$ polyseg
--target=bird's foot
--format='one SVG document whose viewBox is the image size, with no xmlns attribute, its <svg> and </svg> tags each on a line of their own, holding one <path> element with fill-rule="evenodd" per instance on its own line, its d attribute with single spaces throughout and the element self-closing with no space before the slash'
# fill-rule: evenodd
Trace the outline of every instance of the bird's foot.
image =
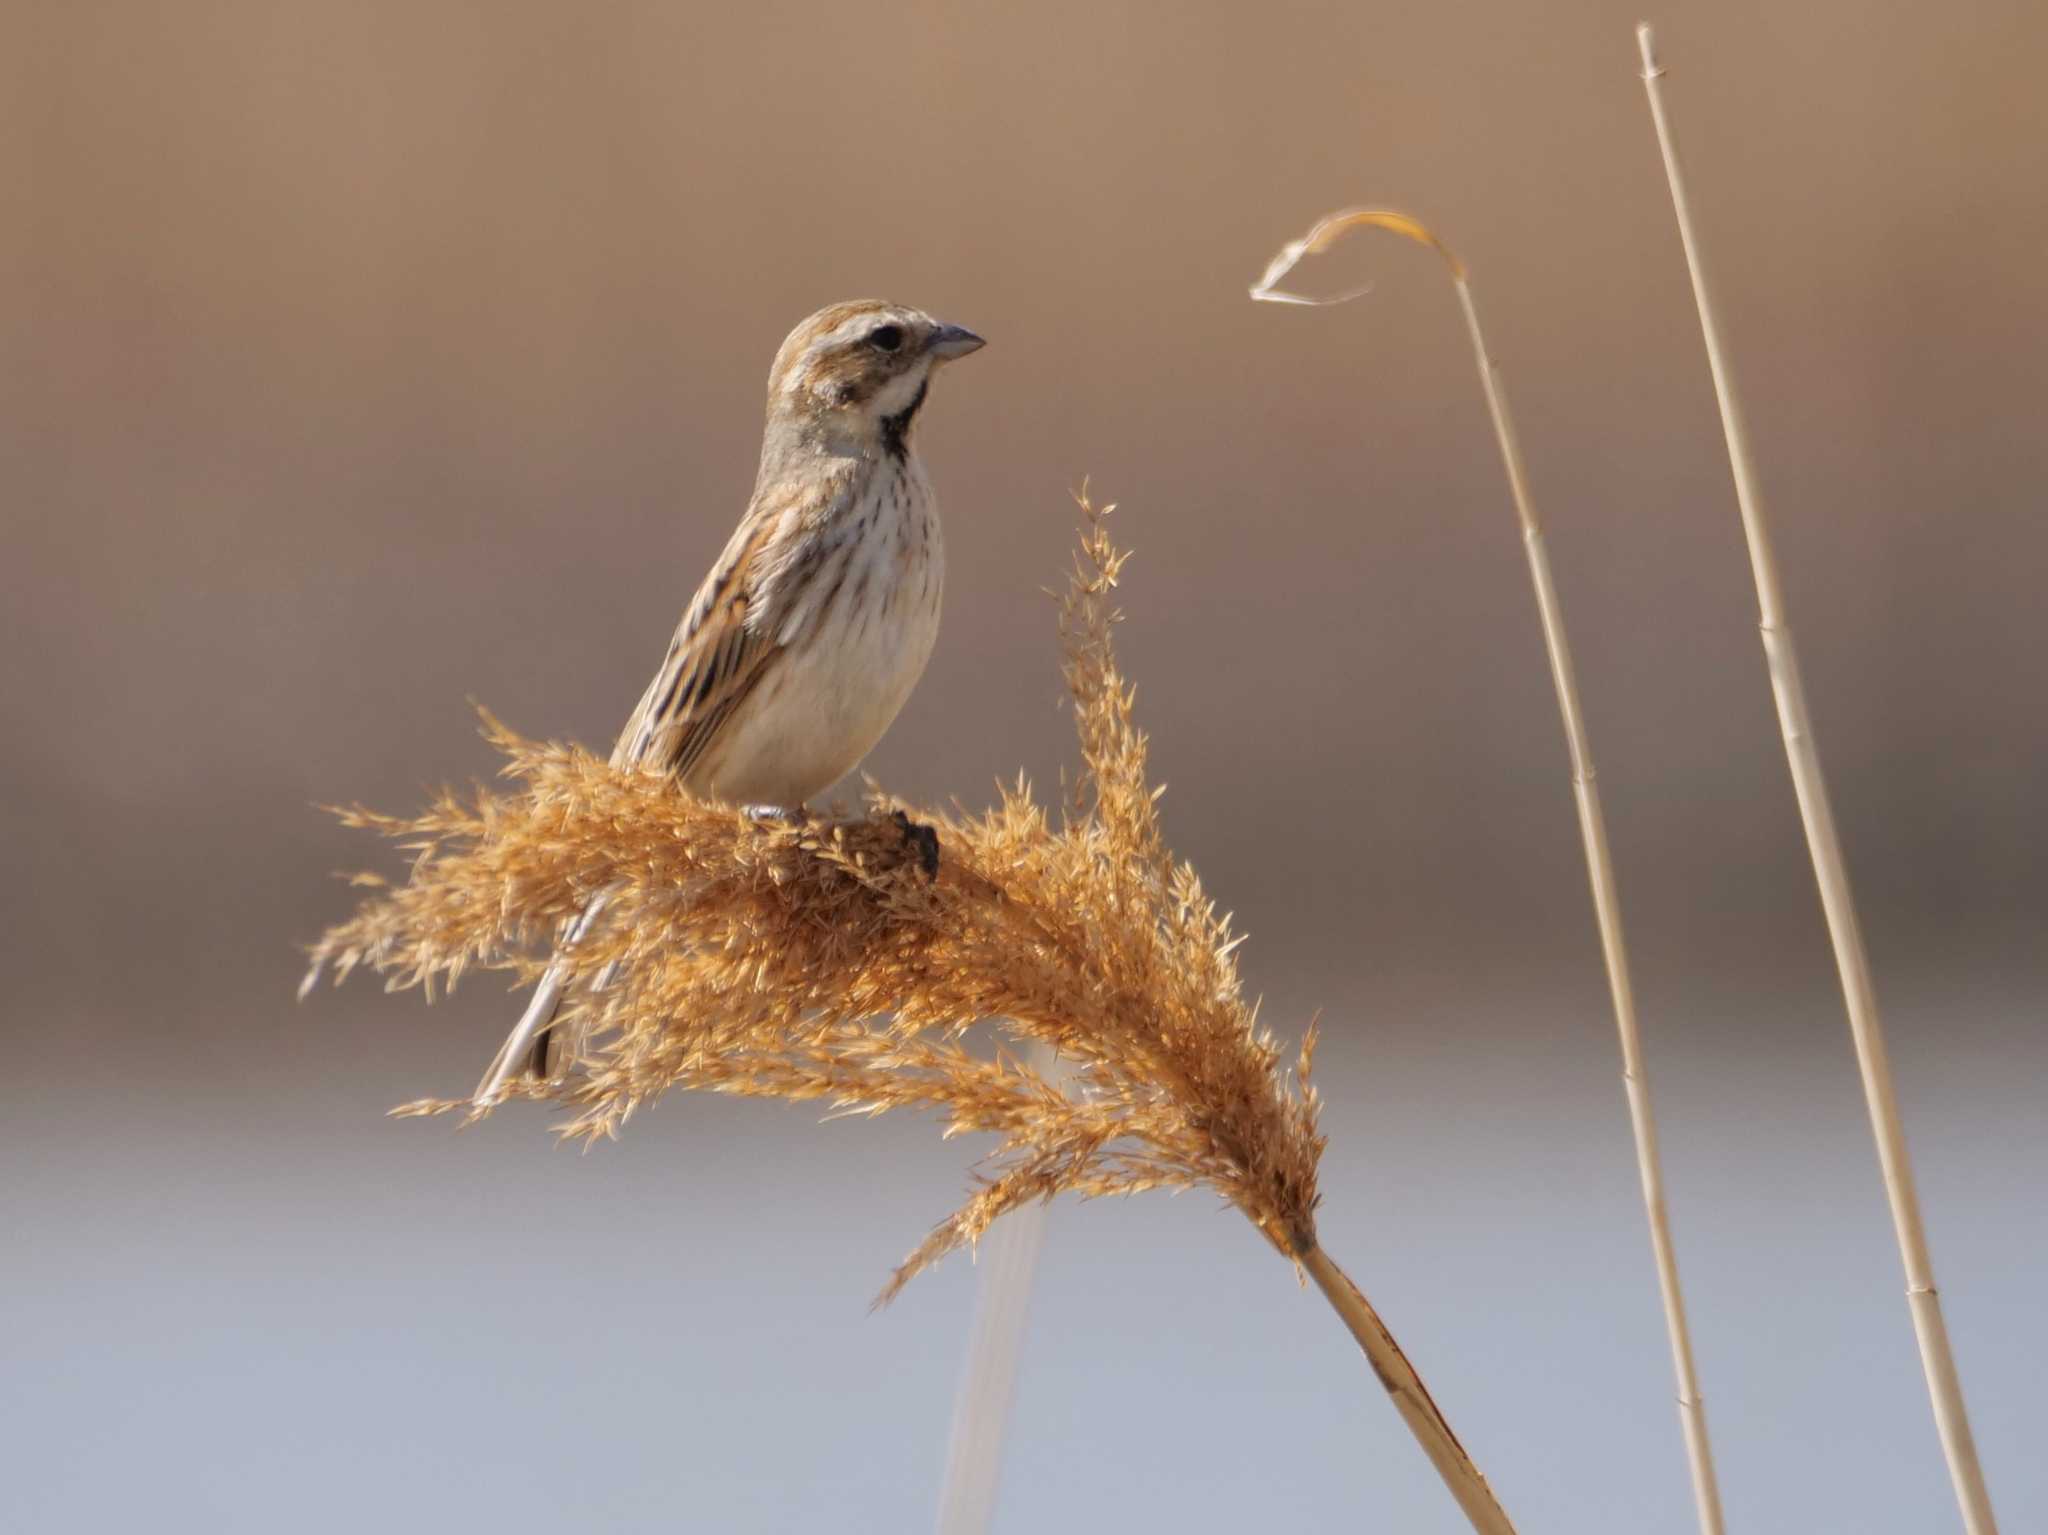
<svg viewBox="0 0 2048 1535">
<path fill-rule="evenodd" d="M 892 812 L 892 818 L 901 832 L 906 847 L 914 848 L 919 862 L 927 877 L 935 879 L 939 870 L 940 844 L 936 830 L 931 826 L 913 822 L 903 810 Z"/>
</svg>

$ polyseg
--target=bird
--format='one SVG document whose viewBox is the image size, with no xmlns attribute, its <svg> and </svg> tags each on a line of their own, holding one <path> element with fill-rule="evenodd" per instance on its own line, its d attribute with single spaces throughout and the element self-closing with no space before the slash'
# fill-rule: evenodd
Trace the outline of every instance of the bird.
<svg viewBox="0 0 2048 1535">
<path fill-rule="evenodd" d="M 919 310 L 874 299 L 829 304 L 798 324 L 783 342 L 770 369 L 760 461 L 753 494 L 728 543 L 696 591 L 610 755 L 612 766 L 665 776 L 689 793 L 761 812 L 803 815 L 806 803 L 856 767 L 890 726 L 926 668 L 939 628 L 944 556 L 936 498 L 912 437 L 936 370 L 983 347 L 981 336 Z M 601 891 L 561 930 L 555 958 L 472 1098 L 477 1112 L 499 1103 L 516 1074 L 551 1083 L 578 1052 L 553 1024 L 574 970 L 564 956 L 603 912 Z"/>
</svg>

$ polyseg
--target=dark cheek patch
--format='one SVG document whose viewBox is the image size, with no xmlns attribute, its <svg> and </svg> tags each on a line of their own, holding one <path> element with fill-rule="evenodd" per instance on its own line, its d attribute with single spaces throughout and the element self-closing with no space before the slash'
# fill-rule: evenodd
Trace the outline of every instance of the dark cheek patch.
<svg viewBox="0 0 2048 1535">
<path fill-rule="evenodd" d="M 825 403 L 832 406 L 842 406 L 852 402 L 854 395 L 854 381 L 842 374 L 829 372 L 821 375 L 814 385 L 814 393 Z"/>
<path fill-rule="evenodd" d="M 812 390 L 820 399 L 833 406 L 844 406 L 856 404 L 873 394 L 883 381 L 856 355 L 825 359 L 815 366 Z"/>
</svg>

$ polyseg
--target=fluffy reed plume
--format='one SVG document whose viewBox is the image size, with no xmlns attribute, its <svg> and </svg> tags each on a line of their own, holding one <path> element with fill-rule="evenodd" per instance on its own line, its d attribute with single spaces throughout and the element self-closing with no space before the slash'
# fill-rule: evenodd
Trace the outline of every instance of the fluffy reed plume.
<svg viewBox="0 0 2048 1535">
<path fill-rule="evenodd" d="M 1083 541 L 1059 618 L 1085 773 L 1057 821 L 1033 801 L 1022 780 L 983 816 L 909 813 L 877 796 L 859 821 L 768 821 L 692 799 L 655 777 L 616 770 L 578 747 L 530 742 L 486 718 L 514 788 L 445 795 L 413 818 L 348 809 L 343 820 L 398 840 L 415 854 L 407 883 L 381 887 L 316 946 L 308 980 L 368 965 L 395 987 L 452 985 L 473 966 L 537 978 L 563 921 L 607 891 L 603 917 L 577 944 L 568 1036 L 587 1039 L 585 1055 L 564 1081 L 523 1091 L 559 1103 L 567 1137 L 613 1135 L 639 1105 L 675 1087 L 824 1102 L 842 1114 L 927 1109 L 953 1134 L 976 1131 L 997 1137 L 968 1198 L 907 1256 L 877 1301 L 1027 1201 L 1202 1186 L 1220 1193 L 1326 1292 L 1477 1529 L 1496 1535 L 1512 1528 L 1383 1324 L 1316 1243 L 1318 1133 L 1309 1029 L 1290 1084 L 1280 1048 L 1243 997 L 1230 933 L 1191 869 L 1167 851 L 1128 685 L 1112 657 L 1113 594 L 1125 559 L 1084 497 Z M 1058 1085 L 1007 1050 L 971 1054 L 963 1036 L 984 1019 L 1009 1039 L 1043 1041 L 1072 1068 Z M 399 1112 L 486 1111 L 458 1100 L 421 1102 Z M 931 873 L 920 821 L 935 829 L 942 855 Z"/>
</svg>

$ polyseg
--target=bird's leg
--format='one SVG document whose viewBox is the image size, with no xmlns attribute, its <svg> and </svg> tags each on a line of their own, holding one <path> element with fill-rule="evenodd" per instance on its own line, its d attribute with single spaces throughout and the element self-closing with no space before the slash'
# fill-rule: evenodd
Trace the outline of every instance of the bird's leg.
<svg viewBox="0 0 2048 1535">
<path fill-rule="evenodd" d="M 939 869 L 940 845 L 936 830 L 932 826 L 912 822 L 906 812 L 899 809 L 891 815 L 902 834 L 906 846 L 914 848 L 919 862 L 928 878 L 936 878 Z"/>
</svg>

